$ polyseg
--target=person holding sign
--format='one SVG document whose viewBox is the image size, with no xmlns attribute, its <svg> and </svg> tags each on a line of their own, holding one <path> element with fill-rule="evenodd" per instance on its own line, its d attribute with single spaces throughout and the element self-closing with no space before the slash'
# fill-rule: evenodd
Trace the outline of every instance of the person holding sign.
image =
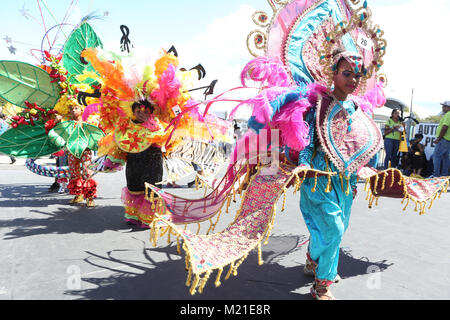
<svg viewBox="0 0 450 320">
<path fill-rule="evenodd" d="M 384 163 L 384 169 L 389 169 L 389 162 L 391 162 L 391 167 L 395 169 L 398 165 L 398 155 L 399 149 L 402 133 L 404 130 L 404 124 L 401 120 L 400 110 L 394 109 L 389 120 L 387 122 L 385 126 L 384 137 L 384 143 L 386 155 Z"/>
<path fill-rule="evenodd" d="M 437 138 L 435 141 L 436 146 L 433 155 L 433 161 L 434 169 L 433 176 L 438 177 L 447 176 L 449 169 L 450 132 L 449 128 L 450 124 L 450 101 L 445 101 L 442 105 L 444 115 L 441 120 L 436 133 Z"/>
</svg>

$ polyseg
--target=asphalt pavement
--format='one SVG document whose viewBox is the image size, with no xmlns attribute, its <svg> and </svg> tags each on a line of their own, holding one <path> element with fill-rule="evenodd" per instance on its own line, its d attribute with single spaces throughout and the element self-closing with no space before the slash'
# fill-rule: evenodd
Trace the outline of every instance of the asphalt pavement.
<svg viewBox="0 0 450 320">
<path fill-rule="evenodd" d="M 288 193 L 286 211 L 278 214 L 269 244 L 263 247 L 264 264 L 259 266 L 256 252 L 251 253 L 238 270 L 238 276 L 223 281 L 219 288 L 214 287 L 214 273 L 202 294 L 190 295 L 186 286 L 184 255 L 177 255 L 176 244 L 161 239 L 155 249 L 149 241 L 149 231 L 134 228 L 125 223 L 120 195 L 125 183 L 124 172 L 97 175 L 98 197 L 95 208 L 68 205 L 71 195 L 47 192 L 54 179 L 36 175 L 27 170 L 22 159 L 11 165 L 8 157 L 0 155 L 0 300 L 183 300 L 196 301 L 219 300 L 239 301 L 250 300 L 311 300 L 309 290 L 313 279 L 303 274 L 308 236 L 307 230 L 299 210 L 299 195 Z M 411 204 L 405 212 L 399 199 L 380 199 L 378 206 L 369 210 L 362 182 L 353 207 L 350 225 L 341 245 L 339 273 L 343 280 L 332 288 L 334 295 L 341 300 L 448 300 L 450 296 L 450 284 L 449 193 L 443 194 L 425 214 L 420 217 Z M 186 186 L 182 180 L 183 188 L 165 190 L 188 198 L 201 196 L 200 192 Z M 230 214 L 223 216 L 217 230 L 225 228 L 231 221 L 238 206 L 237 202 L 231 206 Z M 43 159 L 44 163 L 54 164 L 52 159 Z"/>
</svg>

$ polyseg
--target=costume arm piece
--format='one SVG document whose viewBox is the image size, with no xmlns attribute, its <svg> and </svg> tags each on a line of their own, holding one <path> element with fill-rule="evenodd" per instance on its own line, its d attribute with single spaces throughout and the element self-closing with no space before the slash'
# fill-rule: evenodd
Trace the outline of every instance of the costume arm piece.
<svg viewBox="0 0 450 320">
<path fill-rule="evenodd" d="M 308 146 L 299 153 L 299 159 L 298 164 L 301 165 L 305 165 L 309 167 L 312 160 L 313 152 L 314 154 L 315 142 L 315 121 L 316 113 L 315 109 L 311 109 L 307 114 L 305 118 L 305 120 L 309 125 L 309 134 L 310 142 Z"/>
<path fill-rule="evenodd" d="M 99 145 L 98 154 L 100 157 L 107 156 L 107 159 L 113 164 L 117 164 L 124 165 L 127 160 L 127 153 L 126 153 L 120 149 L 114 139 L 113 134 L 109 134 L 99 141 Z"/>
</svg>

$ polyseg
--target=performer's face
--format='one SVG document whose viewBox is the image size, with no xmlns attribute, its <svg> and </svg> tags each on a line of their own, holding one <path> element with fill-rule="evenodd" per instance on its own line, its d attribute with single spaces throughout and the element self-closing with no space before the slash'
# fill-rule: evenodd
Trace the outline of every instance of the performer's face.
<svg viewBox="0 0 450 320">
<path fill-rule="evenodd" d="M 151 114 L 151 110 L 142 106 L 138 106 L 140 107 L 136 107 L 134 111 L 134 114 L 138 123 L 143 123 L 147 121 Z"/>
<path fill-rule="evenodd" d="M 360 73 L 355 74 L 355 71 L 347 60 L 342 60 L 339 64 L 338 70 L 335 75 L 334 80 L 335 89 L 341 92 L 346 95 L 352 94 L 358 87 L 360 83 L 362 74 Z"/>
<path fill-rule="evenodd" d="M 73 119 L 77 119 L 78 118 L 82 115 L 80 106 L 76 105 L 72 106 L 71 105 L 69 109 L 70 115 L 71 115 Z"/>
</svg>

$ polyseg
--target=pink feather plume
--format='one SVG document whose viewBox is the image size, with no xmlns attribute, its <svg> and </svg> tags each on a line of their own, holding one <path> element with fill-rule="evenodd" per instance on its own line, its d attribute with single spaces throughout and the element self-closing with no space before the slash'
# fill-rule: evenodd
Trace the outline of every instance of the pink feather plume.
<svg viewBox="0 0 450 320">
<path fill-rule="evenodd" d="M 246 65 L 241 73 L 241 81 L 244 86 L 246 86 L 246 80 L 251 80 L 262 83 L 267 82 L 267 87 L 288 87 L 292 85 L 289 75 L 282 63 L 277 59 L 272 59 L 265 57 L 259 57 L 249 62 L 247 65 Z"/>
<path fill-rule="evenodd" d="M 181 87 L 181 83 L 176 76 L 176 68 L 171 63 L 161 76 L 159 80 L 159 88 L 153 91 L 151 97 L 162 109 L 166 106 L 168 101 L 172 98 L 176 98 L 180 93 L 179 91 Z"/>
<path fill-rule="evenodd" d="M 275 128 L 280 130 L 281 145 L 285 145 L 294 150 L 299 151 L 303 150 L 310 142 L 309 131 L 309 125 L 304 120 L 304 115 L 310 108 L 310 103 L 306 100 L 300 100 L 286 104 L 281 110 L 275 114 L 272 120 L 272 126 Z"/>
</svg>

